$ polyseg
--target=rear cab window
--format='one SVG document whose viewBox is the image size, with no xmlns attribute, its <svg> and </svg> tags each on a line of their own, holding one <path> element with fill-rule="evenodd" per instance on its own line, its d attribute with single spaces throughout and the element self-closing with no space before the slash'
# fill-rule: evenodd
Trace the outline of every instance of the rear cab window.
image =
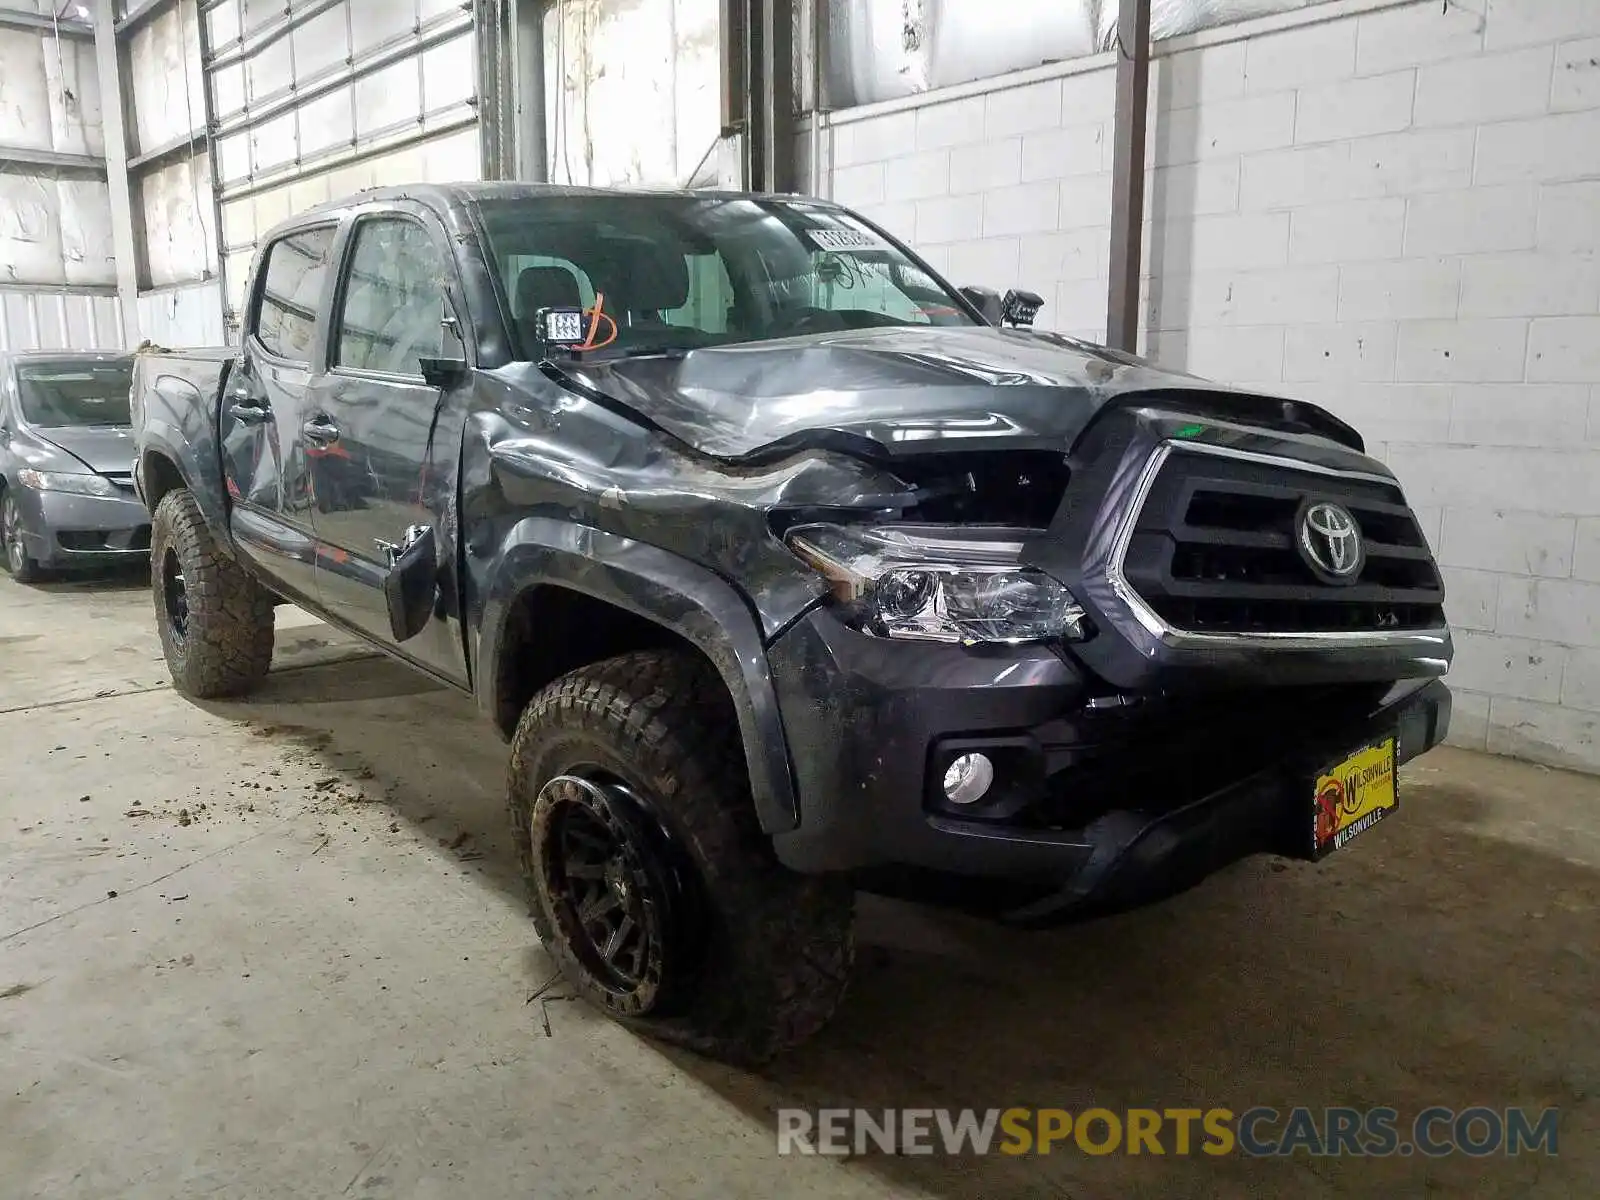
<svg viewBox="0 0 1600 1200">
<path fill-rule="evenodd" d="M 255 313 L 253 335 L 265 351 L 278 358 L 309 365 L 317 327 L 319 308 L 323 300 L 337 226 L 327 225 L 293 232 L 272 243 L 265 252 Z"/>
</svg>

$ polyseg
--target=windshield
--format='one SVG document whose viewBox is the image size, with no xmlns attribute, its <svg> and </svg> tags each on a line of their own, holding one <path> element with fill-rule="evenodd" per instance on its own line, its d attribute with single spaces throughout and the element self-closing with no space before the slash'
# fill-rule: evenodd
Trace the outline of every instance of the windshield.
<svg viewBox="0 0 1600 1200">
<path fill-rule="evenodd" d="M 526 359 L 542 355 L 535 320 L 541 307 L 599 307 L 605 319 L 594 324 L 601 353 L 651 353 L 813 333 L 888 326 L 975 325 L 958 298 L 922 266 L 857 217 L 831 206 L 794 201 L 693 196 L 584 194 L 481 201 L 479 207 L 492 255 L 511 303 L 519 352 Z"/>
<path fill-rule="evenodd" d="M 104 363 L 45 363 L 19 364 L 17 374 L 21 412 L 27 423 L 46 428 L 130 425 L 131 365 Z"/>
</svg>

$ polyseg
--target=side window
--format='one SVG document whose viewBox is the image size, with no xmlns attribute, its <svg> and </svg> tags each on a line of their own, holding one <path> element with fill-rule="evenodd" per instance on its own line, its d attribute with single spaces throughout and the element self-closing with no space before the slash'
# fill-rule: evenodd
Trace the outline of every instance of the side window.
<svg viewBox="0 0 1600 1200">
<path fill-rule="evenodd" d="M 270 353 L 279 357 L 308 363 L 317 320 L 317 308 L 321 298 L 335 232 L 334 226 L 326 226 L 294 233 L 275 242 L 267 251 L 262 289 L 256 316 L 255 336 Z"/>
<path fill-rule="evenodd" d="M 336 366 L 412 377 L 421 375 L 420 358 L 440 356 L 443 346 L 442 316 L 447 274 L 445 259 L 427 230 L 413 221 L 380 217 L 362 221 L 357 227 L 338 323 Z"/>
</svg>

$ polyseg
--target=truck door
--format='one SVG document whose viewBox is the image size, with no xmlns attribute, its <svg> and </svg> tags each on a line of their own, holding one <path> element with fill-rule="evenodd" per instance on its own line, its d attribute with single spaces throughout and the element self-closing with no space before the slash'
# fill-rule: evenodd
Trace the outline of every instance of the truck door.
<svg viewBox="0 0 1600 1200">
<path fill-rule="evenodd" d="M 464 397 L 424 378 L 424 364 L 442 358 L 455 273 L 443 234 L 420 215 L 382 213 L 359 217 L 346 240 L 329 337 L 328 372 L 317 380 L 305 428 L 306 438 L 330 453 L 316 462 L 315 494 L 319 591 L 330 614 L 393 646 L 402 655 L 440 676 L 465 687 L 468 682 L 457 596 L 454 545 L 456 472 L 465 413 Z M 435 614 L 418 634 L 397 643 L 392 634 L 383 585 L 394 551 L 417 526 L 433 529 L 439 569 Z M 451 338 L 451 356 L 460 360 L 459 339 Z"/>
<path fill-rule="evenodd" d="M 219 417 L 225 484 L 232 500 L 231 528 L 240 550 L 289 597 L 316 601 L 315 544 L 305 458 L 300 451 L 305 399 L 317 346 L 318 315 L 327 305 L 336 225 L 330 224 L 295 231 L 268 245 L 256 274 L 255 293 L 247 310 L 241 356 L 226 379 Z"/>
</svg>

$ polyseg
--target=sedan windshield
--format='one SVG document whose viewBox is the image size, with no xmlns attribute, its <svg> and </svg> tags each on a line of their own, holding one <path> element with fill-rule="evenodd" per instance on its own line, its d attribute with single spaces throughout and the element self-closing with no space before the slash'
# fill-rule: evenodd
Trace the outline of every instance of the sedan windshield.
<svg viewBox="0 0 1600 1200">
<path fill-rule="evenodd" d="M 578 307 L 603 314 L 590 340 L 604 353 L 652 353 L 815 333 L 889 326 L 973 325 L 969 310 L 932 272 L 860 219 L 831 205 L 765 199 L 667 195 L 575 194 L 484 200 L 479 207 L 490 249 L 511 305 L 520 354 L 531 359 L 542 353 L 535 317 L 545 307 Z"/>
<path fill-rule="evenodd" d="M 131 365 L 107 363 L 56 363 L 42 362 L 19 365 L 17 375 L 22 415 L 29 424 L 44 428 L 130 425 Z"/>
</svg>

